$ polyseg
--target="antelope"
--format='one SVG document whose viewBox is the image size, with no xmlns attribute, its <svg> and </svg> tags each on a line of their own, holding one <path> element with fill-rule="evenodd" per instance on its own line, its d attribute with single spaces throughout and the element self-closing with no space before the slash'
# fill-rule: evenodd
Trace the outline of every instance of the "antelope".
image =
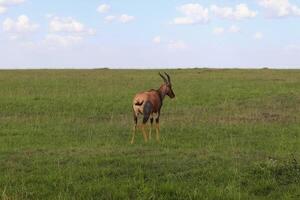
<svg viewBox="0 0 300 200">
<path fill-rule="evenodd" d="M 134 142 L 138 121 L 138 115 L 143 115 L 143 119 L 141 127 L 144 139 L 147 144 L 148 138 L 147 134 L 145 130 L 145 126 L 149 119 L 150 117 L 150 124 L 149 139 L 151 139 L 151 135 L 153 126 L 153 119 L 155 116 L 156 126 L 156 139 L 159 143 L 160 139 L 160 128 L 159 123 L 160 113 L 163 103 L 163 101 L 166 95 L 170 97 L 171 99 L 175 97 L 175 95 L 172 89 L 172 86 L 170 76 L 165 72 L 166 77 L 159 73 L 159 76 L 163 79 L 164 83 L 160 87 L 160 88 L 156 90 L 154 89 L 136 94 L 133 100 L 133 110 L 134 124 L 133 133 L 131 141 L 131 144 L 135 143 Z"/>
</svg>

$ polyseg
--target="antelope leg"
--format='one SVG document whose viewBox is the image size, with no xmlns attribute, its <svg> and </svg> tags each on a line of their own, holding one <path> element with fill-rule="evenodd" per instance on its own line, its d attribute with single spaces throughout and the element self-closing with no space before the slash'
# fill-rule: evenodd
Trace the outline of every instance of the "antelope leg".
<svg viewBox="0 0 300 200">
<path fill-rule="evenodd" d="M 148 141 L 147 134 L 145 130 L 145 124 L 143 124 L 142 127 L 142 131 L 144 138 L 144 139 L 147 144 Z"/>
<path fill-rule="evenodd" d="M 135 143 L 134 142 L 136 132 L 137 126 L 138 125 L 134 125 L 132 139 L 131 140 L 131 144 Z"/>
<path fill-rule="evenodd" d="M 153 122 L 153 118 L 150 118 L 150 124 L 151 122 L 150 127 L 149 136 L 149 140 L 151 140 L 152 134 Z"/>
</svg>

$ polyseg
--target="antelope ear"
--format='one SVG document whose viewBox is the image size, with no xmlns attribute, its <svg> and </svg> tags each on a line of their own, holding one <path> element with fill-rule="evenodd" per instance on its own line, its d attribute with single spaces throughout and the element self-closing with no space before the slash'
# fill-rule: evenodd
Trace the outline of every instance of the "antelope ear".
<svg viewBox="0 0 300 200">
<path fill-rule="evenodd" d="M 168 83 L 171 83 L 171 80 L 169 75 L 165 72 L 164 72 L 168 79 Z"/>
<path fill-rule="evenodd" d="M 166 84 L 167 83 L 168 83 L 167 79 L 160 73 L 159 74 Z"/>
</svg>

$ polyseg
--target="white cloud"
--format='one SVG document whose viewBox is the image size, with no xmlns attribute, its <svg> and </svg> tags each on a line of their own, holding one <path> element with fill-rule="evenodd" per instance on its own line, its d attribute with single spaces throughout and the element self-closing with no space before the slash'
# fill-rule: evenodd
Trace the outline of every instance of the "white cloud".
<svg viewBox="0 0 300 200">
<path fill-rule="evenodd" d="M 115 20 L 117 17 L 112 15 L 108 15 L 110 16 L 107 16 L 104 18 L 105 22 L 109 23 Z"/>
<path fill-rule="evenodd" d="M 295 5 L 290 3 L 289 0 L 259 0 L 259 5 L 265 8 L 267 12 L 267 15 L 271 17 L 278 17 L 295 16 L 300 16 L 300 9 L 299 7 Z"/>
<path fill-rule="evenodd" d="M 222 35 L 224 32 L 225 31 L 224 28 L 220 27 L 217 27 L 213 29 L 213 34 L 218 35 Z"/>
<path fill-rule="evenodd" d="M 45 44 L 50 47 L 57 46 L 57 45 L 64 46 L 64 47 L 72 45 L 77 44 L 83 41 L 83 40 L 82 36 L 67 35 L 49 34 L 45 36 L 44 42 Z"/>
<path fill-rule="evenodd" d="M 128 14 L 124 14 L 119 17 L 119 21 L 123 23 L 128 23 L 134 20 L 136 18 L 134 16 L 126 15 Z"/>
<path fill-rule="evenodd" d="M 90 28 L 88 28 L 83 24 L 80 22 L 76 20 L 71 17 L 64 18 L 58 17 L 53 17 L 49 23 L 49 28 L 51 32 L 62 32 L 69 33 L 84 34 L 88 34 L 92 35 L 95 34 L 95 30 Z"/>
<path fill-rule="evenodd" d="M 229 27 L 228 31 L 231 33 L 236 33 L 240 32 L 240 28 L 238 26 L 234 25 L 233 25 Z"/>
<path fill-rule="evenodd" d="M 32 22 L 30 20 L 26 15 L 21 15 L 15 20 L 14 20 L 10 18 L 6 18 L 3 23 L 2 26 L 4 31 L 6 32 L 15 33 L 19 33 L 17 34 L 32 32 L 36 31 L 39 26 L 39 25 Z"/>
<path fill-rule="evenodd" d="M 159 36 L 155 36 L 157 37 L 154 37 L 152 41 L 154 42 L 152 43 L 160 44 L 161 42 L 161 37 Z"/>
<path fill-rule="evenodd" d="M 63 46 L 64 47 L 73 45 L 81 43 L 85 38 L 85 37 L 90 36 L 95 34 L 96 32 L 94 29 L 86 27 L 84 24 L 78 21 L 71 17 L 60 17 L 52 15 L 50 15 L 47 17 L 49 20 L 49 32 L 45 37 L 42 43 L 44 45 L 45 45 L 50 48 L 54 48 L 59 46 Z"/>
<path fill-rule="evenodd" d="M 0 14 L 2 14 L 6 12 L 9 7 L 15 6 L 21 4 L 25 2 L 25 0 L 0 0 Z"/>
<path fill-rule="evenodd" d="M 128 23 L 133 21 L 134 19 L 135 21 L 135 17 L 127 14 L 124 14 L 120 15 L 109 15 L 105 17 L 104 18 L 104 19 L 106 23 L 110 23 L 114 21 L 117 21 L 121 23 Z M 111 7 L 111 6 L 107 4 L 103 4 L 99 6 L 98 5 L 97 11 L 100 13 L 106 13 L 110 11 Z"/>
<path fill-rule="evenodd" d="M 238 26 L 234 25 L 230 26 L 227 30 L 227 27 L 226 29 L 222 27 L 217 27 L 213 29 L 213 34 L 216 35 L 222 35 L 227 32 L 230 33 L 236 33 L 240 32 L 240 28 Z"/>
<path fill-rule="evenodd" d="M 56 17 L 55 14 L 51 13 L 48 13 L 43 16 L 47 19 L 48 19 L 48 20 Z"/>
<path fill-rule="evenodd" d="M 173 40 L 163 41 L 161 37 L 162 36 L 155 36 L 152 40 L 152 42 L 158 45 L 162 45 L 170 50 L 183 50 L 187 48 L 188 47 L 186 43 L 184 41 L 180 40 Z"/>
<path fill-rule="evenodd" d="M 111 6 L 107 4 L 103 4 L 101 5 L 97 8 L 97 11 L 100 13 L 106 13 L 110 11 Z"/>
<path fill-rule="evenodd" d="M 128 14 L 124 14 L 119 16 L 112 15 L 106 16 L 104 19 L 106 23 L 110 23 L 116 21 L 120 22 L 121 23 L 128 23 L 133 21 L 134 19 L 135 21 L 135 17 L 134 16 L 126 15 Z"/>
<path fill-rule="evenodd" d="M 211 4 L 210 9 L 214 14 L 214 15 L 223 19 L 228 19 L 241 20 L 247 18 L 252 18 L 256 16 L 258 12 L 250 10 L 246 4 L 239 4 L 234 7 L 236 8 L 228 7 L 220 7 L 216 5 L 212 5 Z"/>
<path fill-rule="evenodd" d="M 7 7 L 0 6 L 0 14 L 2 14 L 6 12 L 7 11 Z"/>
<path fill-rule="evenodd" d="M 256 32 L 253 37 L 255 38 L 253 39 L 259 40 L 263 39 L 264 36 L 263 33 L 260 32 Z"/>
<path fill-rule="evenodd" d="M 184 15 L 183 17 L 178 17 L 174 18 L 172 24 L 181 25 L 188 25 L 202 23 L 207 23 L 209 20 L 209 10 L 201 5 L 199 4 L 195 4 L 189 3 L 191 4 L 186 4 L 179 7 L 176 9 Z"/>
<path fill-rule="evenodd" d="M 25 2 L 25 0 L 0 0 L 0 5 L 3 6 L 11 6 L 20 4 Z"/>
<path fill-rule="evenodd" d="M 171 40 L 168 44 L 168 48 L 172 50 L 185 49 L 187 48 L 187 46 L 185 42 L 181 41 L 175 41 Z"/>
</svg>

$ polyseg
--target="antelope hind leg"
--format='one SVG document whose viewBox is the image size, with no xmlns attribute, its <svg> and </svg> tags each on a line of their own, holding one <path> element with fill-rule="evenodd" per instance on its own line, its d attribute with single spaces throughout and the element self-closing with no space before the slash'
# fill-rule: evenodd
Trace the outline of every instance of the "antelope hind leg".
<svg viewBox="0 0 300 200">
<path fill-rule="evenodd" d="M 146 143 L 148 140 L 147 134 L 145 130 L 145 126 L 151 114 L 151 113 L 153 106 L 150 101 L 149 101 L 145 102 L 145 104 L 143 110 L 143 116 L 144 114 L 143 119 L 142 130 L 144 137 Z M 151 129 L 150 127 L 150 131 L 149 135 L 151 135 Z"/>
<path fill-rule="evenodd" d="M 144 138 L 144 140 L 147 144 L 148 140 L 147 133 L 146 134 L 145 128 L 145 124 L 142 124 L 142 131 Z"/>
<path fill-rule="evenodd" d="M 150 118 L 150 125 L 149 136 L 149 140 L 151 140 L 152 136 L 153 120 L 153 118 Z"/>
<path fill-rule="evenodd" d="M 131 141 L 131 144 L 135 143 L 134 142 L 136 132 L 137 126 L 135 125 L 133 129 L 133 133 Z"/>
</svg>

